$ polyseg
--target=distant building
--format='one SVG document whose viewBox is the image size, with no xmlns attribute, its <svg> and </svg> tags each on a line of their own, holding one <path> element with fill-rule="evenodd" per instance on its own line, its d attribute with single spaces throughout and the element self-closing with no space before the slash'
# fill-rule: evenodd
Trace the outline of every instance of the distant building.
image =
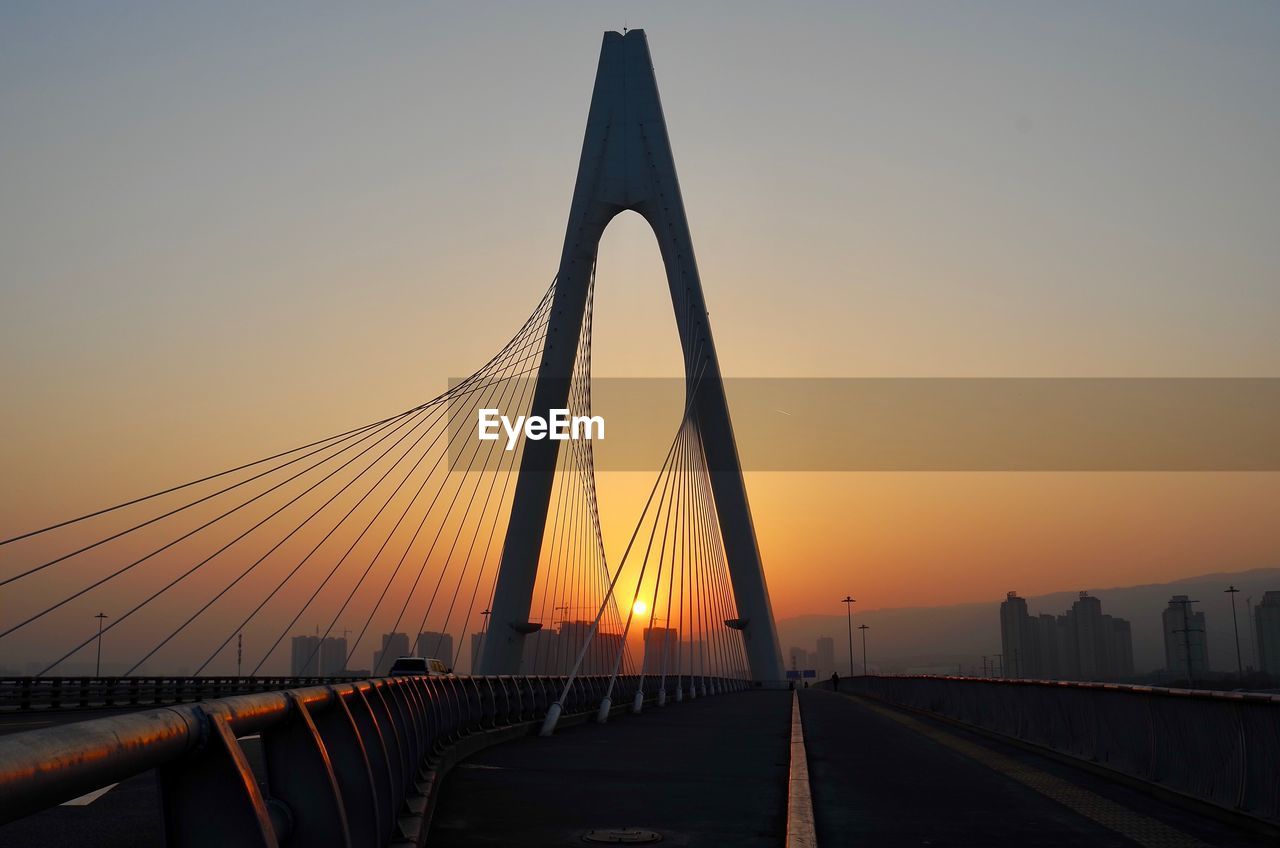
<svg viewBox="0 0 1280 848">
<path fill-rule="evenodd" d="M 584 646 L 589 646 L 584 659 L 583 673 L 601 673 L 603 643 L 596 643 L 594 638 L 591 639 L 592 644 L 588 645 L 591 627 L 591 622 L 585 620 L 561 621 L 558 629 L 559 647 L 557 670 L 539 673 L 561 674 L 569 671 Z M 587 671 L 587 666 L 593 670 Z"/>
<path fill-rule="evenodd" d="M 580 653 L 584 654 L 579 670 L 579 674 L 608 674 L 612 672 L 622 647 L 622 634 L 599 630 L 591 637 L 592 622 L 584 620 L 562 621 L 557 630 L 543 629 L 526 637 L 522 673 L 558 675 L 569 674 Z"/>
<path fill-rule="evenodd" d="M 1204 676 L 1209 669 L 1206 638 L 1205 613 L 1192 610 L 1192 601 L 1185 595 L 1174 595 L 1162 615 L 1162 625 L 1166 660 L 1164 665 L 1171 675 L 1191 681 Z"/>
<path fill-rule="evenodd" d="M 567 667 L 562 656 L 563 650 L 558 632 L 552 630 L 544 629 L 525 635 L 522 656 L 521 674 L 530 675 L 557 675 L 567 672 Z"/>
<path fill-rule="evenodd" d="M 470 636 L 470 674 L 476 674 L 479 667 L 479 661 L 485 635 L 484 633 L 472 633 Z"/>
<path fill-rule="evenodd" d="M 436 658 L 441 660 L 448 668 L 453 666 L 455 656 L 453 638 L 450 634 L 431 631 L 418 633 L 415 646 L 416 650 L 415 656 Z"/>
<path fill-rule="evenodd" d="M 1005 676 L 1013 678 L 1035 678 L 1040 676 L 1037 668 L 1036 655 L 1033 645 L 1036 641 L 1036 630 L 1034 620 L 1029 617 L 1026 601 L 1011 590 L 1000 606 L 1001 636 L 1002 651 L 1005 669 Z"/>
<path fill-rule="evenodd" d="M 1130 622 L 1124 619 L 1105 616 L 1110 620 L 1112 627 L 1112 642 L 1114 653 L 1111 658 L 1117 677 L 1128 677 L 1134 675 L 1132 630 Z"/>
<path fill-rule="evenodd" d="M 1040 679 L 1068 679 L 1094 681 L 1117 680 L 1134 674 L 1131 625 L 1127 620 L 1103 614 L 1100 600 L 1082 591 L 1070 610 L 1059 616 L 1044 614 L 1030 616 L 1026 601 L 1014 592 L 1009 592 L 1000 608 L 1003 672 L 1006 677 Z"/>
<path fill-rule="evenodd" d="M 397 658 L 410 655 L 410 645 L 408 635 L 401 632 L 382 634 L 382 648 L 374 653 L 373 669 L 375 677 L 386 675 L 392 665 Z"/>
<path fill-rule="evenodd" d="M 1258 650 L 1259 669 L 1275 678 L 1280 676 L 1280 591 L 1269 591 L 1264 594 L 1263 601 L 1254 608 L 1254 619 Z"/>
<path fill-rule="evenodd" d="M 346 674 L 346 668 L 348 644 L 346 638 L 329 637 L 321 640 L 319 652 L 319 673 L 323 676 L 339 676 Z"/>
<path fill-rule="evenodd" d="M 320 672 L 320 638 L 316 636 L 305 636 L 293 636 L 291 647 L 291 675 L 296 677 L 311 676 L 318 676 Z"/>
<path fill-rule="evenodd" d="M 1060 644 L 1057 617 L 1051 614 L 1041 613 L 1032 620 L 1034 658 L 1018 658 L 1020 676 L 1025 678 L 1044 679 L 1060 679 L 1064 677 L 1064 661 Z"/>
<path fill-rule="evenodd" d="M 596 633 L 583 664 L 583 673 L 592 674 L 610 674 L 623 647 L 623 639 L 621 633 L 617 633 L 600 631 Z M 568 658 L 566 669 L 571 665 L 577 654 Z"/>
<path fill-rule="evenodd" d="M 813 659 L 819 678 L 827 678 L 835 669 L 836 664 L 835 659 L 834 638 L 827 636 L 820 636 L 816 643 L 816 651 Z"/>
<path fill-rule="evenodd" d="M 642 666 L 643 673 L 647 675 L 674 674 L 679 644 L 679 633 L 675 628 L 663 627 L 646 627 L 643 632 L 643 642 L 644 650 Z"/>
</svg>

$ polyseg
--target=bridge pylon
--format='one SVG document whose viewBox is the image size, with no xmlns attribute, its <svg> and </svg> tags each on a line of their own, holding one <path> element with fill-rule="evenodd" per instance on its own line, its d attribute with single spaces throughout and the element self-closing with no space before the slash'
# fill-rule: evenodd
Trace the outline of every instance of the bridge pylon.
<svg viewBox="0 0 1280 848">
<path fill-rule="evenodd" d="M 742 632 L 752 678 L 766 683 L 785 678 L 778 639 L 682 197 L 645 32 L 637 29 L 604 35 L 542 358 L 529 414 L 547 416 L 550 409 L 566 407 L 591 276 L 602 235 L 610 221 L 621 212 L 632 210 L 646 218 L 658 241 L 675 310 L 687 373 L 699 376 L 691 411 L 698 423 L 738 613 L 735 625 Z M 525 635 L 535 628 L 528 623 L 560 441 L 526 441 L 479 671 L 485 674 L 518 674 Z"/>
</svg>

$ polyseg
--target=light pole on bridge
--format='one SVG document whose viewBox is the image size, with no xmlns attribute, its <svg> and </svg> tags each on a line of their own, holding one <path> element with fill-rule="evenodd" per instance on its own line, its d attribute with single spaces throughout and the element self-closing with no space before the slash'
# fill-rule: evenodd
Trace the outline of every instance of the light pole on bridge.
<svg viewBox="0 0 1280 848">
<path fill-rule="evenodd" d="M 1243 669 L 1237 617 L 1235 601 L 1235 596 L 1240 590 L 1232 584 L 1224 592 L 1230 594 L 1233 619 L 1233 627 L 1237 657 L 1238 673 L 1240 679 L 1243 680 Z"/>
<path fill-rule="evenodd" d="M 101 647 L 103 627 L 103 622 L 108 616 L 101 611 L 94 616 L 98 621 L 97 646 L 97 656 L 95 670 L 95 677 L 100 677 L 101 657 Z"/>
<path fill-rule="evenodd" d="M 849 673 L 850 677 L 854 676 L 854 661 L 852 631 L 852 621 L 851 616 L 852 604 L 856 603 L 855 599 L 848 595 L 840 602 L 845 604 L 847 609 L 848 629 L 848 644 L 850 669 Z"/>
<path fill-rule="evenodd" d="M 864 623 L 859 625 L 858 629 L 861 631 L 862 635 L 863 670 L 863 676 L 868 676 L 867 661 L 867 653 L 866 642 L 867 634 L 866 632 L 870 626 Z"/>
</svg>

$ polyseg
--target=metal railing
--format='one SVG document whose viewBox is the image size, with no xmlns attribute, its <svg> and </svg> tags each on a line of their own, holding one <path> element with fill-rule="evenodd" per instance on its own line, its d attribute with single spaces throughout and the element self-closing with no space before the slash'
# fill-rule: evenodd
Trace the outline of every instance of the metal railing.
<svg viewBox="0 0 1280 848">
<path fill-rule="evenodd" d="M 6 712 L 51 709 L 94 709 L 196 702 L 242 694 L 275 691 L 357 680 L 354 676 L 264 677 L 203 677 L 156 676 L 148 677 L 0 677 L 0 715 Z"/>
<path fill-rule="evenodd" d="M 431 758 L 472 734 L 534 730 L 565 685 L 563 677 L 445 677 L 382 678 L 246 695 L 77 722 L 0 737 L 0 823 L 11 821 L 156 768 L 167 846 L 276 846 L 284 842 L 310 846 L 373 846 L 422 843 L 427 803 L 423 780 Z M 564 714 L 582 720 L 596 712 L 609 677 L 579 677 L 562 705 Z M 266 793 L 261 790 L 239 740 L 260 733 L 265 763 Z M 624 693 L 623 705 L 636 695 L 640 677 L 619 677 L 614 691 Z M 744 681 L 696 677 L 716 691 L 746 689 Z M 693 680 L 668 678 L 668 686 L 690 686 Z"/>
<path fill-rule="evenodd" d="M 948 718 L 1080 759 L 1221 807 L 1280 824 L 1280 695 L 1162 688 L 1148 686 L 1057 681 L 1008 680 L 915 676 L 887 677 L 842 678 L 840 688 Z"/>
</svg>

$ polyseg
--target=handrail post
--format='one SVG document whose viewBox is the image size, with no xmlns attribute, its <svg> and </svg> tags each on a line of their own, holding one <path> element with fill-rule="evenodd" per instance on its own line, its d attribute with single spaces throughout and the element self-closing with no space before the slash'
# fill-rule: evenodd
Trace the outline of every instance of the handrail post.
<svg viewBox="0 0 1280 848">
<path fill-rule="evenodd" d="M 160 769 L 161 798 L 164 818 L 165 845 L 171 848 L 221 848 L 232 845 L 248 848 L 278 848 L 279 840 L 265 801 L 238 741 L 221 715 L 205 713 L 207 739 L 199 750 Z M 210 827 L 211 811 L 215 811 L 217 827 Z"/>
<path fill-rule="evenodd" d="M 268 781 L 272 796 L 286 803 L 292 815 L 291 843 L 322 848 L 351 848 L 352 843 L 345 806 L 331 758 L 305 703 L 296 692 L 288 690 L 285 694 L 290 710 L 289 718 L 261 733 L 266 764 Z"/>
</svg>

